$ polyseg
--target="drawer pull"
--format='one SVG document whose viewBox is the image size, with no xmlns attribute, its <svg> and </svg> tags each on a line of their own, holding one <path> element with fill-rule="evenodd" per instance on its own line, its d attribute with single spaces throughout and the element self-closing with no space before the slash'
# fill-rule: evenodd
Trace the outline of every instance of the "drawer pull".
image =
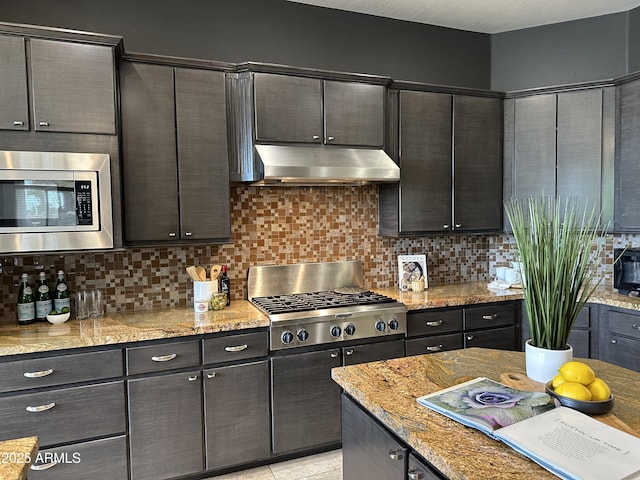
<svg viewBox="0 0 640 480">
<path fill-rule="evenodd" d="M 443 325 L 443 320 L 439 320 L 435 321 L 427 321 L 426 324 L 427 326 L 432 327 L 437 327 Z"/>
<path fill-rule="evenodd" d="M 22 126 L 24 125 L 24 121 L 13 121 L 13 126 Z"/>
<path fill-rule="evenodd" d="M 471 340 L 475 337 L 472 335 L 467 335 L 466 339 L 470 341 Z"/>
<path fill-rule="evenodd" d="M 631 326 L 633 329 L 640 330 L 640 325 L 634 324 L 631 325 Z"/>
<path fill-rule="evenodd" d="M 494 313 L 495 314 L 488 315 L 484 315 L 483 314 L 482 319 L 487 320 L 494 320 L 498 318 L 498 315 Z"/>
<path fill-rule="evenodd" d="M 207 378 L 210 379 L 215 378 L 216 376 L 216 372 L 210 372 L 208 373 L 207 374 Z"/>
<path fill-rule="evenodd" d="M 617 340 L 611 340 L 610 343 L 613 344 L 617 344 Z"/>
<path fill-rule="evenodd" d="M 416 470 L 412 470 L 408 472 L 408 476 L 409 480 L 420 480 L 424 478 L 421 472 L 420 472 Z"/>
<path fill-rule="evenodd" d="M 52 461 L 54 462 L 35 465 L 36 464 L 31 465 L 30 469 L 35 471 L 39 471 L 46 470 L 55 466 L 58 465 L 58 461 Z"/>
<path fill-rule="evenodd" d="M 333 352 L 330 354 L 331 358 L 337 358 L 339 354 L 337 352 Z"/>
<path fill-rule="evenodd" d="M 247 343 L 242 345 L 232 346 L 226 346 L 225 349 L 226 352 L 240 352 L 247 349 L 248 347 Z"/>
<path fill-rule="evenodd" d="M 39 124 L 39 126 L 47 127 L 49 126 L 49 122 L 44 121 L 40 121 Z"/>
<path fill-rule="evenodd" d="M 427 345 L 426 350 L 429 351 L 433 352 L 442 350 L 443 346 L 442 344 L 438 345 L 432 346 L 428 346 Z"/>
<path fill-rule="evenodd" d="M 46 370 L 39 371 L 33 372 L 24 372 L 24 377 L 31 378 L 39 378 L 47 376 L 53 373 L 55 371 L 52 369 L 48 369 Z"/>
<path fill-rule="evenodd" d="M 55 402 L 51 402 L 51 403 L 43 405 L 35 406 L 27 406 L 26 409 L 29 412 L 40 412 L 49 410 L 55 407 Z"/>
<path fill-rule="evenodd" d="M 403 458 L 401 453 L 396 452 L 398 451 L 390 450 L 389 453 L 389 457 L 393 460 L 400 460 Z"/>
<path fill-rule="evenodd" d="M 170 361 L 176 358 L 178 354 L 173 354 L 158 356 L 153 356 L 151 357 L 152 361 L 157 362 L 165 362 Z"/>
<path fill-rule="evenodd" d="M 354 350 L 353 349 L 349 349 L 345 351 L 345 354 L 348 356 L 350 356 L 354 354 Z"/>
<path fill-rule="evenodd" d="M 198 375 L 192 375 L 194 376 L 189 376 L 188 379 L 189 382 L 193 382 L 197 380 L 198 379 Z"/>
</svg>

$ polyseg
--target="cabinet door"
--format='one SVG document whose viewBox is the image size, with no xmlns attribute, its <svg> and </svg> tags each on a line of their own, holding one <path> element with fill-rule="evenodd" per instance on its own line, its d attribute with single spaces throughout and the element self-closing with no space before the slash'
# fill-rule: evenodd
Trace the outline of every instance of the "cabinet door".
<svg viewBox="0 0 640 480">
<path fill-rule="evenodd" d="M 499 230 L 502 226 L 502 107 L 501 100 L 497 98 L 454 96 L 454 210 L 453 214 L 455 231 Z"/>
<path fill-rule="evenodd" d="M 602 156 L 602 133 L 603 93 L 602 89 L 560 93 L 557 98 L 557 195 L 562 198 L 573 196 L 588 198 L 590 205 L 596 205 L 600 211 L 601 200 L 600 196 L 602 180 L 601 170 Z"/>
<path fill-rule="evenodd" d="M 340 442 L 340 388 L 331 378 L 331 369 L 341 365 L 340 349 L 288 355 L 271 358 L 271 374 L 273 429 L 272 436 L 273 452 L 277 454 L 297 450 L 301 450 L 333 443 Z"/>
<path fill-rule="evenodd" d="M 197 472 L 203 470 L 202 425 L 202 391 L 199 371 L 156 376 L 128 380 L 130 457 L 131 475 L 132 480 L 148 479 L 153 480 L 165 479 Z"/>
<path fill-rule="evenodd" d="M 452 100 L 450 95 L 427 92 L 401 91 L 400 96 L 400 159 L 399 163 L 401 172 L 400 187 L 400 233 L 449 230 L 452 216 L 452 174 L 451 169 L 452 151 L 451 146 L 452 136 Z"/>
<path fill-rule="evenodd" d="M 346 347 L 343 350 L 343 365 L 350 365 L 394 358 L 402 357 L 405 355 L 404 344 L 404 340 L 390 341 Z"/>
<path fill-rule="evenodd" d="M 343 395 L 342 404 L 342 424 L 343 480 L 379 479 L 390 480 L 401 480 L 406 478 L 406 470 L 408 449 L 406 448 L 371 417 L 360 408 L 355 402 Z"/>
<path fill-rule="evenodd" d="M 490 348 L 508 350 L 517 350 L 515 327 L 513 326 L 486 330 L 482 330 L 467 332 L 464 333 L 464 348 L 480 347 L 485 348 Z"/>
<path fill-rule="evenodd" d="M 212 470 L 258 460 L 270 457 L 270 445 L 269 370 L 268 359 L 258 362 L 210 369 L 203 372 L 204 384 L 204 399 L 206 458 L 206 470 Z"/>
<path fill-rule="evenodd" d="M 330 144 L 368 146 L 383 147 L 384 139 L 384 114 L 385 88 L 380 85 L 375 85 L 353 82 L 325 81 L 324 86 L 325 136 L 325 143 Z"/>
<path fill-rule="evenodd" d="M 633 232 L 640 232 L 640 211 L 637 207 L 637 203 L 640 181 L 640 81 L 634 81 L 622 85 L 617 88 L 617 96 L 616 101 L 618 112 L 616 130 L 618 137 L 616 152 L 615 173 L 615 197 L 614 230 L 620 232 L 626 231 Z"/>
<path fill-rule="evenodd" d="M 254 73 L 254 82 L 255 133 L 257 141 L 273 141 L 307 143 L 321 143 L 323 138 L 322 111 L 322 82 L 318 79 L 263 73 Z"/>
<path fill-rule="evenodd" d="M 175 73 L 176 128 L 177 138 L 179 191 L 180 195 L 181 238 L 185 239 L 230 238 L 230 212 L 229 167 L 227 144 L 225 77 L 224 72 L 190 69 L 176 68 Z"/>
<path fill-rule="evenodd" d="M 173 70 L 171 67 L 137 63 L 125 62 L 120 67 L 122 124 L 122 142 L 125 231 L 126 241 L 139 242 L 177 239 L 179 232 L 179 213 L 176 156 Z"/>
<path fill-rule="evenodd" d="M 36 130 L 64 132 L 115 134 L 115 73 L 113 48 L 105 46 L 36 39 L 30 39 L 34 124 Z"/>
<path fill-rule="evenodd" d="M 2 67 L 0 71 L 0 129 L 15 130 L 29 130 L 26 57 L 25 50 L 25 38 L 19 37 L 0 35 L 0 63 Z"/>
<path fill-rule="evenodd" d="M 546 195 L 555 195 L 556 179 L 555 167 L 556 163 L 556 94 L 540 95 L 515 99 L 515 151 L 513 193 L 516 197 L 523 198 L 533 195 L 539 195 L 543 190 Z"/>
</svg>

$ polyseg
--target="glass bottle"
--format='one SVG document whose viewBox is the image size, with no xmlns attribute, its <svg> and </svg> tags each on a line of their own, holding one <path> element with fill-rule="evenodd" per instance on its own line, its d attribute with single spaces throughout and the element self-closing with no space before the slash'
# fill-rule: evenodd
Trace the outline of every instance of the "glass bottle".
<svg viewBox="0 0 640 480">
<path fill-rule="evenodd" d="M 21 283 L 18 294 L 17 303 L 17 309 L 18 323 L 21 325 L 29 324 L 34 322 L 36 314 L 35 309 L 35 302 L 32 288 L 28 281 L 28 276 L 25 272 L 21 277 Z"/>
<path fill-rule="evenodd" d="M 52 301 L 49 287 L 46 281 L 46 275 L 44 272 L 40 272 L 39 277 L 39 285 L 38 285 L 35 298 L 36 318 L 43 321 L 46 320 L 46 316 L 52 311 Z"/>
<path fill-rule="evenodd" d="M 227 266 L 223 264 L 221 268 L 220 287 L 220 291 L 226 294 L 226 305 L 229 306 L 230 304 L 230 280 L 227 274 Z"/>
<path fill-rule="evenodd" d="M 70 297 L 70 293 L 65 278 L 64 273 L 61 269 L 58 273 L 58 276 L 54 298 L 54 309 L 59 313 L 65 313 L 70 310 L 70 306 L 71 302 Z M 67 310 L 62 311 L 66 308 Z"/>
</svg>

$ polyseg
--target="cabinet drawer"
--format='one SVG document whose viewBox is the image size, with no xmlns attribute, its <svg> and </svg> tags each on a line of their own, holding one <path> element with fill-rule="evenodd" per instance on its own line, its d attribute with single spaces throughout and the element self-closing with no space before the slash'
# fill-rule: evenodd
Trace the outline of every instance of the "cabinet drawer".
<svg viewBox="0 0 640 480">
<path fill-rule="evenodd" d="M 121 480 L 127 478 L 126 446 L 126 436 L 121 436 L 74 444 L 68 446 L 51 449 L 40 450 L 28 474 L 29 480 L 84 480 L 95 477 L 98 471 L 100 480 Z"/>
<path fill-rule="evenodd" d="M 504 304 L 496 304 L 474 307 L 469 307 L 464 309 L 464 329 L 469 330 L 489 328 L 499 326 L 515 324 L 515 308 L 513 303 L 506 303 Z"/>
<path fill-rule="evenodd" d="M 343 348 L 343 365 L 350 365 L 402 357 L 404 356 L 404 340 L 389 341 L 372 344 L 366 344 Z"/>
<path fill-rule="evenodd" d="M 122 376 L 123 370 L 122 351 L 114 350 L 65 355 L 52 356 L 12 361 L 0 363 L 0 392 L 5 392 L 49 386 L 54 386 L 78 382 L 110 378 Z"/>
<path fill-rule="evenodd" d="M 454 333 L 456 334 L 439 335 L 415 339 L 410 339 L 406 341 L 406 356 L 440 352 L 439 351 L 462 349 L 464 345 L 462 333 Z"/>
<path fill-rule="evenodd" d="M 227 362 L 260 357 L 268 355 L 268 332 L 260 332 L 225 336 L 221 337 L 207 338 L 203 340 L 203 354 L 204 364 Z"/>
<path fill-rule="evenodd" d="M 101 384 L 48 390 L 48 391 L 0 398 L 0 415 L 3 424 L 0 433 L 0 440 L 23 437 L 29 435 L 38 435 L 41 446 L 67 442 L 71 442 L 93 437 L 116 434 L 125 432 L 125 412 L 124 385 L 122 381 Z"/>
<path fill-rule="evenodd" d="M 200 344 L 199 340 L 189 340 L 189 341 L 165 343 L 145 346 L 126 348 L 127 362 L 127 372 L 129 375 L 134 374 L 154 372 L 178 368 L 200 366 Z"/>
<path fill-rule="evenodd" d="M 603 360 L 636 371 L 640 371 L 640 342 L 630 339 L 613 335 L 609 335 L 609 344 L 606 350 Z"/>
<path fill-rule="evenodd" d="M 489 330 L 473 331 L 464 333 L 464 348 L 478 347 L 499 349 L 508 350 L 516 350 L 515 326 L 510 327 L 497 328 Z"/>
<path fill-rule="evenodd" d="M 407 315 L 407 334 L 409 337 L 458 331 L 462 331 L 463 321 L 462 309 L 455 309 L 453 310 L 440 310 L 416 312 L 412 312 Z"/>
<path fill-rule="evenodd" d="M 422 460 L 412 453 L 409 453 L 407 479 L 434 480 L 440 480 L 443 478 L 433 466 Z"/>
<path fill-rule="evenodd" d="M 609 311 L 609 331 L 613 333 L 638 338 L 640 338 L 640 316 L 628 313 L 613 311 Z"/>
<path fill-rule="evenodd" d="M 574 323 L 574 327 L 579 328 L 586 328 L 586 329 L 590 328 L 590 317 L 591 307 L 585 305 L 580 312 Z"/>
</svg>

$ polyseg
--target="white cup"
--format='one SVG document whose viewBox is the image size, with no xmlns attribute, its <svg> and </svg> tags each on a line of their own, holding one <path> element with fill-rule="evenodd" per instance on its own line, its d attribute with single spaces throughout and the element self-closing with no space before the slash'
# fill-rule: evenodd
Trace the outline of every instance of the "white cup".
<svg viewBox="0 0 640 480">
<path fill-rule="evenodd" d="M 506 281 L 506 270 L 508 270 L 508 268 L 506 267 L 496 267 L 496 277 L 497 279 L 502 281 Z"/>
<path fill-rule="evenodd" d="M 506 281 L 511 284 L 521 284 L 522 279 L 521 277 L 521 273 L 517 270 L 509 268 L 507 268 L 505 272 L 505 281 Z"/>
<path fill-rule="evenodd" d="M 213 280 L 215 281 L 194 282 L 194 310 L 199 311 L 201 310 L 196 310 L 196 302 L 206 302 L 208 306 L 206 310 L 211 309 L 210 302 L 211 297 L 213 293 L 218 291 L 218 280 Z"/>
</svg>

